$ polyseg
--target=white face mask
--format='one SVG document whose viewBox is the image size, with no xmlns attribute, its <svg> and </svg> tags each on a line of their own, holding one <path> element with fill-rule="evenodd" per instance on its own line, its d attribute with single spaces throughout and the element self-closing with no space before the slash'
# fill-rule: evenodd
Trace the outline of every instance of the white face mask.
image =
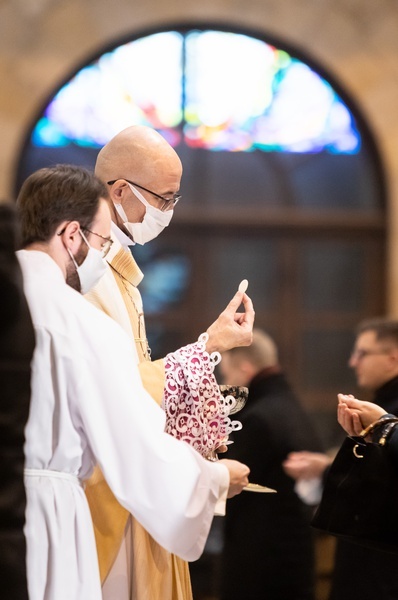
<svg viewBox="0 0 398 600">
<path fill-rule="evenodd" d="M 80 230 L 79 232 L 89 249 L 87 254 L 82 264 L 78 265 L 71 251 L 67 247 L 67 250 L 74 264 L 80 281 L 81 289 L 81 294 L 86 294 L 89 290 L 95 286 L 105 273 L 107 269 L 107 265 L 100 251 L 90 246 L 83 232 Z"/>
<path fill-rule="evenodd" d="M 157 237 L 171 221 L 173 214 L 173 210 L 163 212 L 149 204 L 142 194 L 134 187 L 130 184 L 128 184 L 131 190 L 134 194 L 142 203 L 146 208 L 146 212 L 143 221 L 138 223 L 130 223 L 124 210 L 121 204 L 115 204 L 116 209 L 123 221 L 125 227 L 132 237 L 133 241 L 138 244 L 143 245 L 148 242 Z"/>
</svg>

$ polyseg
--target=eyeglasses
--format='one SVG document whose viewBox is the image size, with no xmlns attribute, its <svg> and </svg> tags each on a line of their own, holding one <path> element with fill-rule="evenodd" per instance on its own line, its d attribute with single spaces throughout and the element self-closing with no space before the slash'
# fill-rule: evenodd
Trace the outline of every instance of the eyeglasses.
<svg viewBox="0 0 398 600">
<path fill-rule="evenodd" d="M 160 208 L 161 211 L 164 212 L 170 208 L 168 207 L 174 208 L 181 199 L 183 197 L 179 194 L 174 194 L 172 198 L 167 198 L 152 191 L 146 188 L 127 179 L 123 178 L 119 178 L 136 187 L 145 191 L 149 193 L 155 197 L 163 201 L 163 205 Z M 107 181 L 107 185 L 113 185 L 118 179 Z"/>
<path fill-rule="evenodd" d="M 102 236 L 102 235 L 95 232 L 85 227 L 84 226 L 83 230 L 102 239 L 104 241 L 101 245 L 101 249 L 103 258 L 105 258 L 109 252 L 113 243 L 113 240 L 109 237 Z"/>
<path fill-rule="evenodd" d="M 353 350 L 350 356 L 351 361 L 352 360 L 357 360 L 359 361 L 368 356 L 375 355 L 381 355 L 385 354 L 386 355 L 390 353 L 390 351 L 388 350 L 382 350 L 378 351 L 374 350 L 356 349 L 358 350 Z"/>
</svg>

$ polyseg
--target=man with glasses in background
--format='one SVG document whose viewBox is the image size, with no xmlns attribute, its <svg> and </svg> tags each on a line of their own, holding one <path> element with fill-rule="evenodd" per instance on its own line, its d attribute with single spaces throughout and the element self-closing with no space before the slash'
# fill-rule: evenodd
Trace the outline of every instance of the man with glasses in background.
<svg viewBox="0 0 398 600">
<path fill-rule="evenodd" d="M 398 416 L 398 321 L 386 318 L 376 318 L 361 322 L 357 328 L 355 344 L 349 360 L 349 365 L 355 372 L 358 386 L 372 394 L 371 400 L 388 412 Z M 336 550 L 334 570 L 330 600 L 351 600 L 356 597 L 365 600 L 398 600 L 398 578 L 395 555 L 367 548 L 338 539 Z M 309 480 L 315 477 L 323 477 L 332 460 L 331 456 L 308 452 L 299 452 L 290 454 L 284 464 L 286 472 L 297 481 Z"/>
<path fill-rule="evenodd" d="M 141 126 L 132 126 L 117 134 L 98 154 L 94 173 L 107 185 L 109 191 L 113 245 L 107 257 L 109 268 L 103 279 L 87 296 L 90 301 L 118 322 L 135 341 L 140 364 L 140 371 L 144 385 L 159 405 L 163 402 L 166 377 L 170 383 L 170 372 L 175 357 L 178 362 L 183 355 L 183 348 L 163 359 L 152 362 L 145 330 L 143 305 L 138 286 L 143 276 L 129 249 L 135 244 L 142 245 L 157 237 L 171 221 L 174 209 L 180 198 L 179 191 L 182 172 L 181 162 L 175 151 L 161 135 L 152 128 Z M 115 501 L 98 469 L 86 489 L 95 528 L 103 589 L 104 600 L 147 600 L 190 600 L 192 596 L 188 564 L 165 550 Z M 228 323 L 223 312 L 207 331 L 209 338 L 206 344 L 207 353 L 250 343 L 247 338 L 241 341 L 233 330 L 238 323 Z M 239 319 L 246 319 L 246 332 L 251 331 L 254 315 L 251 302 L 247 295 L 238 293 L 234 298 L 235 311 L 243 300 L 245 312 Z M 201 356 L 198 361 L 207 361 L 206 356 Z"/>
</svg>

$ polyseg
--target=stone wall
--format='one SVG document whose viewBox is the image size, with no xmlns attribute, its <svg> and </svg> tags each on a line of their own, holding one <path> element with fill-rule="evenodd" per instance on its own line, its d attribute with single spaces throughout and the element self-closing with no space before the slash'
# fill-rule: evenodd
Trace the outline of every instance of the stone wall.
<svg viewBox="0 0 398 600">
<path fill-rule="evenodd" d="M 398 4 L 393 0 L 319 0 L 202 0 L 111 0 L 0 0 L 0 130 L 2 136 L 0 150 L 0 199 L 10 198 L 14 167 L 25 132 L 43 101 L 59 82 L 89 55 L 123 35 L 148 28 L 189 21 L 208 21 L 249 27 L 280 38 L 304 51 L 322 65 L 345 87 L 364 114 L 375 136 L 385 167 L 389 191 L 388 282 L 389 311 L 398 316 L 398 109 L 398 34 Z"/>
</svg>

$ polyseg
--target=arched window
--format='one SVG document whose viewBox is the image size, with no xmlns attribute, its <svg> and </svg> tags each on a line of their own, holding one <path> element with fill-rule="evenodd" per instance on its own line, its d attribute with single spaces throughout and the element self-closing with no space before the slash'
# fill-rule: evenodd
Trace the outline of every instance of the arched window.
<svg viewBox="0 0 398 600">
<path fill-rule="evenodd" d="M 185 165 L 181 191 L 185 199 L 178 205 L 172 226 L 151 244 L 135 250 L 146 276 L 142 285 L 153 352 L 158 356 L 192 339 L 218 315 L 243 277 L 250 280 L 250 293 L 255 303 L 257 324 L 272 333 L 280 346 L 282 361 L 306 403 L 320 417 L 334 408 L 336 391 L 354 390 L 354 379 L 345 366 L 358 319 L 384 312 L 384 272 L 385 194 L 382 168 L 372 137 L 359 112 L 342 88 L 318 65 L 281 41 L 232 28 L 188 25 L 120 40 L 91 59 L 65 80 L 41 108 L 28 133 L 19 161 L 16 188 L 30 172 L 45 165 L 64 161 L 93 167 L 98 149 L 120 130 L 134 123 L 155 127 L 175 148 Z"/>
</svg>

